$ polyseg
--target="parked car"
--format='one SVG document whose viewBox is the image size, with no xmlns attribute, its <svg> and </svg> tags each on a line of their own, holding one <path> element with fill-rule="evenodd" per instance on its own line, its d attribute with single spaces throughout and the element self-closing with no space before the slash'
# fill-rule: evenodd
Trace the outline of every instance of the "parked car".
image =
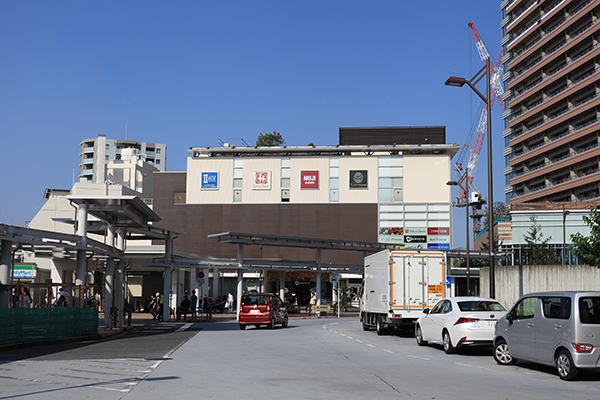
<svg viewBox="0 0 600 400">
<path fill-rule="evenodd" d="M 542 292 L 528 294 L 520 298 L 508 313 L 497 324 L 495 333 L 493 354 L 496 361 L 503 366 L 513 364 L 518 360 L 525 360 L 556 367 L 560 378 L 564 380 L 573 380 L 577 377 L 579 368 L 595 368 L 600 367 L 600 298 L 600 292 Z"/>
<path fill-rule="evenodd" d="M 485 345 L 492 346 L 495 326 L 498 320 L 506 314 L 507 310 L 495 300 L 481 297 L 455 297 L 441 300 L 431 309 L 423 309 L 424 315 L 417 320 L 415 328 L 415 333 L 417 344 L 422 346 L 430 342 L 441 344 L 447 354 L 453 353 L 458 347 L 466 346 Z"/>
<path fill-rule="evenodd" d="M 243 296 L 241 300 L 241 307 L 239 315 L 239 326 L 242 331 L 249 325 L 254 325 L 258 328 L 261 325 L 266 325 L 273 329 L 276 324 L 280 324 L 284 327 L 288 327 L 288 315 L 287 310 L 282 301 L 277 295 L 266 293 L 251 293 Z"/>
</svg>

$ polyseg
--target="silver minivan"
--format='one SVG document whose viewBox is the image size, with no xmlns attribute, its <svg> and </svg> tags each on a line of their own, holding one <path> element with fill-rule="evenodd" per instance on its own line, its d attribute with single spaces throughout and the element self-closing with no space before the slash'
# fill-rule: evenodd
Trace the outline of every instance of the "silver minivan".
<svg viewBox="0 0 600 400">
<path fill-rule="evenodd" d="M 547 365 L 556 366 L 560 379 L 571 380 L 576 379 L 579 368 L 596 368 L 600 366 L 600 292 L 548 292 L 532 293 L 521 297 L 507 314 L 498 321 L 495 330 L 493 356 L 500 365 L 510 365 L 521 359 Z"/>
</svg>

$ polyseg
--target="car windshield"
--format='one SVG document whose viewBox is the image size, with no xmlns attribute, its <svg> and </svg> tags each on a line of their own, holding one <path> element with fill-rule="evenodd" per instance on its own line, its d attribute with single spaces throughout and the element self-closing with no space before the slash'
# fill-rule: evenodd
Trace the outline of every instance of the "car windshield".
<svg viewBox="0 0 600 400">
<path fill-rule="evenodd" d="M 580 318 L 582 323 L 593 324 L 600 324 L 600 297 L 581 297 L 579 300 L 579 308 Z"/>
<path fill-rule="evenodd" d="M 242 297 L 242 305 L 249 306 L 255 306 L 268 305 L 268 296 L 262 295 L 246 295 Z"/>
<path fill-rule="evenodd" d="M 508 311 L 499 303 L 494 301 L 484 300 L 474 300 L 470 301 L 463 301 L 457 302 L 459 307 L 461 311 L 466 312 L 471 312 L 484 311 L 482 312 L 491 311 Z"/>
</svg>

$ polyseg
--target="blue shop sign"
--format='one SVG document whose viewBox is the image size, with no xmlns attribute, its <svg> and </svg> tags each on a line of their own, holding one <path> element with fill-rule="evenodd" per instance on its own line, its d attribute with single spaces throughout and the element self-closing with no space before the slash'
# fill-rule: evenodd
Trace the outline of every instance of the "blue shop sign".
<svg viewBox="0 0 600 400">
<path fill-rule="evenodd" d="M 218 172 L 202 172 L 201 175 L 201 189 L 218 189 Z"/>
<path fill-rule="evenodd" d="M 449 250 L 450 248 L 450 244 L 444 243 L 429 243 L 427 246 L 428 249 L 438 249 Z"/>
</svg>

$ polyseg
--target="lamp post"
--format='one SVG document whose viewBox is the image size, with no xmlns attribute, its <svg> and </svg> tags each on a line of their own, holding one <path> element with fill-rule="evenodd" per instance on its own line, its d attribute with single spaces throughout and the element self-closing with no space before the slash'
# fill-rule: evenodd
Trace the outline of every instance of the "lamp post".
<svg viewBox="0 0 600 400">
<path fill-rule="evenodd" d="M 562 264 L 566 266 L 566 260 L 567 256 L 566 249 L 566 216 L 570 214 L 570 210 L 565 210 L 565 206 L 564 203 L 562 208 L 563 208 L 562 212 L 563 218 L 563 251 Z"/>
<path fill-rule="evenodd" d="M 487 104 L 487 139 L 488 161 L 488 220 L 489 242 L 489 298 L 495 298 L 495 267 L 494 262 L 493 215 L 493 190 L 492 167 L 492 149 L 491 126 L 491 114 L 492 100 L 490 78 L 491 80 L 491 61 L 489 57 L 486 60 L 486 65 L 473 76 L 469 81 L 464 78 L 451 76 L 447 80 L 444 85 L 460 87 L 466 84 Z M 483 78 L 484 74 L 486 77 L 486 97 L 474 86 Z"/>
<path fill-rule="evenodd" d="M 468 176 L 468 166 L 465 171 L 464 176 L 458 181 L 451 181 L 447 182 L 447 185 L 454 186 L 459 186 L 465 193 L 466 205 L 466 257 L 467 279 L 467 296 L 471 296 L 470 283 L 470 253 L 469 230 L 469 199 Z M 460 183 L 463 182 L 464 186 Z"/>
</svg>

